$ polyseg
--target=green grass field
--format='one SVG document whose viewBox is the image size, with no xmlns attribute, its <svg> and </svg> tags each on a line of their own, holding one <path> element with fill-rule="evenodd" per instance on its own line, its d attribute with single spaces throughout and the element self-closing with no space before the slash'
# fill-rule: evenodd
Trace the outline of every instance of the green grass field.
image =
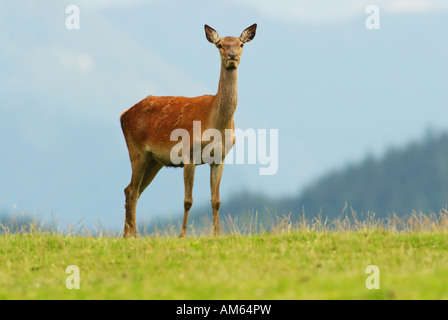
<svg viewBox="0 0 448 320">
<path fill-rule="evenodd" d="M 77 236 L 33 230 L 20 233 L 4 233 L 0 238 L 0 299 L 249 299 L 253 300 L 270 299 L 448 299 L 448 235 L 445 215 L 429 231 L 424 228 L 398 231 L 375 226 L 355 228 L 351 227 L 341 231 L 290 226 L 270 233 L 264 232 L 249 235 L 233 233 L 219 237 L 205 236 L 195 236 L 183 239 L 165 236 L 130 239 L 108 236 Z M 370 265 L 375 265 L 379 268 L 380 289 L 366 289 L 366 280 L 369 276 L 365 269 Z M 67 289 L 66 281 L 73 273 L 66 273 L 66 268 L 72 264 L 79 268 L 80 289 Z"/>
</svg>

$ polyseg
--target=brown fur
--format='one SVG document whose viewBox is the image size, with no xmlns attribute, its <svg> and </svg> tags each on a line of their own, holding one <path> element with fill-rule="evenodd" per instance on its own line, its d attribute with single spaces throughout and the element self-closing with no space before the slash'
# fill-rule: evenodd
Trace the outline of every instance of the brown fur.
<svg viewBox="0 0 448 320">
<path fill-rule="evenodd" d="M 189 132 L 191 147 L 193 134 L 193 121 L 201 121 L 201 133 L 210 128 L 218 129 L 224 138 L 226 129 L 234 129 L 233 117 L 237 104 L 237 68 L 240 61 L 243 44 L 253 39 L 255 35 L 256 25 L 247 28 L 239 38 L 231 37 L 219 38 L 217 32 L 206 25 L 205 29 L 207 39 L 218 47 L 221 57 L 221 72 L 218 91 L 216 95 L 207 95 L 191 98 L 175 96 L 167 96 L 161 97 L 149 96 L 124 112 L 120 117 L 121 125 L 128 149 L 132 168 L 132 174 L 131 183 L 125 188 L 126 202 L 126 217 L 124 231 L 124 237 L 137 236 L 136 217 L 136 207 L 138 198 L 163 166 L 184 166 L 185 199 L 184 204 L 184 219 L 180 236 L 185 236 L 189 211 L 192 205 L 192 192 L 195 164 L 186 164 L 174 165 L 170 159 L 170 150 L 179 142 L 170 140 L 171 133 L 176 129 L 184 129 Z M 220 164 L 211 164 L 211 191 L 214 226 L 214 233 L 219 236 L 219 186 L 224 163 Z"/>
</svg>

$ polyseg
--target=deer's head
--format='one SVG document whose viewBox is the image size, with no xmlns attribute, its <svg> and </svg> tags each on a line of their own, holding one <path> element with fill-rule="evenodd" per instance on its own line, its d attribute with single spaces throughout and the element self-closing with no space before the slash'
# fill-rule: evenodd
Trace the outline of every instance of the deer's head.
<svg viewBox="0 0 448 320">
<path fill-rule="evenodd" d="M 222 65 L 228 69 L 237 68 L 240 61 L 243 48 L 244 44 L 252 40 L 255 36 L 257 24 L 253 24 L 253 25 L 244 30 L 240 36 L 241 37 L 231 37 L 231 36 L 220 38 L 217 32 L 212 28 L 207 25 L 204 26 L 207 40 L 216 46 L 219 50 L 221 57 Z"/>
</svg>

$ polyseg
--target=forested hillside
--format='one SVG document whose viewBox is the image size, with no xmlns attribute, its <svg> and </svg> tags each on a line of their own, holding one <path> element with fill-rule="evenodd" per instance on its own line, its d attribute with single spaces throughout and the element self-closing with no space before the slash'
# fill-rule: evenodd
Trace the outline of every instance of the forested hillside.
<svg viewBox="0 0 448 320">
<path fill-rule="evenodd" d="M 448 205 L 448 133 L 436 135 L 429 133 L 420 141 L 412 143 L 401 149 L 391 149 L 382 157 L 378 159 L 368 157 L 360 163 L 349 165 L 345 168 L 331 172 L 316 181 L 295 197 L 274 199 L 262 194 L 252 194 L 248 192 L 236 194 L 228 201 L 223 201 L 221 208 L 221 217 L 246 215 L 249 211 L 253 213 L 258 212 L 259 219 L 264 219 L 265 215 L 275 216 L 290 215 L 294 217 L 299 217 L 304 213 L 308 218 L 320 214 L 325 217 L 332 218 L 340 216 L 345 208 L 349 214 L 352 208 L 358 215 L 374 212 L 377 218 L 386 217 L 390 214 L 404 215 L 421 211 L 426 214 L 437 212 Z M 189 221 L 195 220 L 196 225 L 205 216 L 211 219 L 211 210 L 209 205 L 204 205 L 192 209 Z"/>
<path fill-rule="evenodd" d="M 339 213 L 346 203 L 358 212 L 374 211 L 377 216 L 384 216 L 391 212 L 400 215 L 409 213 L 413 210 L 420 211 L 425 213 L 436 212 L 448 204 L 448 133 L 436 136 L 429 134 L 420 142 L 412 143 L 402 150 L 398 149 L 389 150 L 383 158 L 377 160 L 369 157 L 359 164 L 351 165 L 343 170 L 330 173 L 307 188 L 298 198 L 298 203 L 312 213 L 321 209 L 323 213 L 330 216 Z"/>
</svg>

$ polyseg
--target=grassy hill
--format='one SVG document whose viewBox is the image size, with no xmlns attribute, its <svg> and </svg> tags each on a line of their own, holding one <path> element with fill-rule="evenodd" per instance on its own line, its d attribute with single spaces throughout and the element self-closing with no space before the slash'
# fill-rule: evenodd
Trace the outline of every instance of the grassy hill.
<svg viewBox="0 0 448 320">
<path fill-rule="evenodd" d="M 0 299 L 187 299 L 252 299 L 256 300 L 275 299 L 448 299 L 448 273 L 447 232 L 420 233 L 395 233 L 372 229 L 354 232 L 318 232 L 302 230 L 245 236 L 231 235 L 220 237 L 192 237 L 181 239 L 173 237 L 126 239 L 112 237 L 70 236 L 40 232 L 20 234 L 7 234 L 0 237 L 0 263 L 2 270 L 0 277 Z M 366 283 L 370 275 L 366 270 L 371 265 L 378 266 L 378 289 L 367 289 Z M 79 289 L 70 289 L 75 272 L 69 266 L 74 266 L 78 269 Z"/>
</svg>

